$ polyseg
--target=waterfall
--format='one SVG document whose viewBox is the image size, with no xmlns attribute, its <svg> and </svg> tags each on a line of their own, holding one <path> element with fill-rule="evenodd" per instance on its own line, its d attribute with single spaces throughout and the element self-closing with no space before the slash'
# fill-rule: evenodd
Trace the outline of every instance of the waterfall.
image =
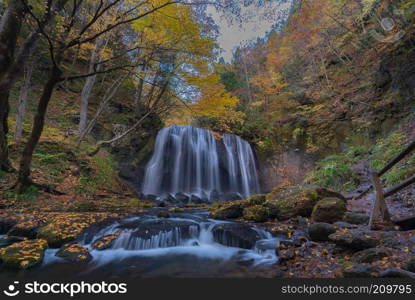
<svg viewBox="0 0 415 300">
<path fill-rule="evenodd" d="M 204 201 L 233 200 L 247 197 L 260 191 L 254 155 L 251 147 L 248 142 L 235 135 L 224 134 L 222 138 L 216 139 L 211 131 L 189 126 L 173 126 L 164 128 L 157 135 L 154 152 L 152 157 L 146 166 L 142 189 L 143 195 L 152 195 L 163 198 L 171 197 L 175 199 L 184 198 L 188 201 Z"/>
</svg>

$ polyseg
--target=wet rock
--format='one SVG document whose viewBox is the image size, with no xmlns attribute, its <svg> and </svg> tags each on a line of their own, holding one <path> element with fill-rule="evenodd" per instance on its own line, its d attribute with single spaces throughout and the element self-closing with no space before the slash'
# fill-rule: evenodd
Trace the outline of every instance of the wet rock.
<svg viewBox="0 0 415 300">
<path fill-rule="evenodd" d="M 349 223 L 359 225 L 366 224 L 369 222 L 369 218 L 370 218 L 368 215 L 359 213 L 346 213 L 344 217 L 344 220 Z"/>
<path fill-rule="evenodd" d="M 336 232 L 336 228 L 333 225 L 325 223 L 314 223 L 316 224 L 311 224 L 308 229 L 309 237 L 310 235 L 311 240 L 318 242 L 326 241 L 330 241 L 329 236 L 330 235 Z"/>
<path fill-rule="evenodd" d="M 330 235 L 329 239 L 334 242 L 337 246 L 344 247 L 358 251 L 370 248 L 374 248 L 378 246 L 381 242 L 381 240 L 378 235 L 363 231 L 355 231 L 353 232 L 349 230 L 339 231 Z"/>
<path fill-rule="evenodd" d="M 351 261 L 358 263 L 371 263 L 375 261 L 380 260 L 391 255 L 392 253 L 390 250 L 381 248 L 370 248 L 357 252 L 352 256 Z"/>
<path fill-rule="evenodd" d="M 405 268 L 407 271 L 414 272 L 415 274 L 415 258 L 412 258 L 408 263 L 406 263 Z"/>
<path fill-rule="evenodd" d="M 245 208 L 243 211 L 243 218 L 246 220 L 256 222 L 266 222 L 269 217 L 269 212 L 268 208 L 260 205 L 256 205 Z"/>
<path fill-rule="evenodd" d="M 118 237 L 119 237 L 120 233 L 121 232 L 117 232 L 112 234 L 106 235 L 96 240 L 92 243 L 92 247 L 97 250 L 104 250 L 110 248 Z"/>
<path fill-rule="evenodd" d="M 249 226 L 245 224 L 237 223 L 228 223 L 224 224 L 220 224 L 215 226 L 212 231 L 215 241 L 223 245 L 230 247 L 235 247 L 247 249 L 252 249 L 257 241 L 261 239 L 260 234 Z"/>
<path fill-rule="evenodd" d="M 191 198 L 187 195 L 183 193 L 176 193 L 175 195 L 175 199 L 180 202 L 183 203 L 188 203 L 190 199 Z"/>
<path fill-rule="evenodd" d="M 242 205 L 238 203 L 234 203 L 232 204 L 226 205 L 225 207 L 217 209 L 217 210 L 211 212 L 210 215 L 211 218 L 222 220 L 239 218 L 243 216 L 243 211 L 244 209 Z"/>
<path fill-rule="evenodd" d="M 132 236 L 144 239 L 148 239 L 163 232 L 169 232 L 175 229 L 181 230 L 180 231 L 181 238 L 187 239 L 191 237 L 191 227 L 196 227 L 199 231 L 199 226 L 197 223 L 189 221 L 180 221 L 174 220 L 167 219 L 163 220 L 150 220 L 139 223 L 137 229 L 132 234 Z"/>
<path fill-rule="evenodd" d="M 297 185 L 273 192 L 267 195 L 267 199 L 278 208 L 279 212 L 278 217 L 279 220 L 286 220 L 295 216 L 310 217 L 314 207 L 317 202 L 327 197 L 334 197 L 345 201 L 342 195 L 333 191 L 323 188 L 311 185 Z"/>
<path fill-rule="evenodd" d="M 6 237 L 0 238 L 0 248 L 2 248 L 6 247 L 15 243 L 21 242 L 25 239 L 22 237 L 8 236 L 4 236 Z"/>
<path fill-rule="evenodd" d="M 243 197 L 238 193 L 226 193 L 222 198 L 226 201 L 232 201 L 241 200 Z"/>
<path fill-rule="evenodd" d="M 3 218 L 1 219 L 0 220 L 0 234 L 6 234 L 18 221 L 16 219 L 10 218 Z"/>
<path fill-rule="evenodd" d="M 352 264 L 343 268 L 342 273 L 343 277 L 348 278 L 369 278 L 376 277 L 374 273 L 376 269 L 374 267 L 362 264 Z"/>
<path fill-rule="evenodd" d="M 143 200 L 152 202 L 156 202 L 157 201 L 159 197 L 157 195 L 147 194 L 149 195 L 144 195 L 143 198 Z"/>
<path fill-rule="evenodd" d="M 40 227 L 40 223 L 36 222 L 33 222 L 29 221 L 31 222 L 26 222 L 18 223 L 11 228 L 7 234 L 11 236 L 13 236 L 26 237 L 30 239 L 34 239 L 36 237 L 38 228 Z"/>
<path fill-rule="evenodd" d="M 48 246 L 47 242 L 42 239 L 36 239 L 34 240 L 25 240 L 21 242 L 13 244 L 5 248 L 0 249 L 0 260 L 3 261 L 3 265 L 6 267 L 18 269 L 27 269 L 35 266 L 40 264 L 43 260 L 44 252 Z"/>
<path fill-rule="evenodd" d="M 346 206 L 344 201 L 338 198 L 325 198 L 317 203 L 313 209 L 311 217 L 316 222 L 321 222 L 332 223 L 338 221 L 342 219 L 346 211 Z"/>
<path fill-rule="evenodd" d="M 78 263 L 84 263 L 88 262 L 92 260 L 92 257 L 88 249 L 76 243 L 68 243 L 70 244 L 66 244 L 60 248 L 56 254 L 56 256 L 64 259 L 69 262 Z"/>
<path fill-rule="evenodd" d="M 201 204 L 205 202 L 199 197 L 195 195 L 191 195 L 190 199 L 190 203 Z"/>
</svg>

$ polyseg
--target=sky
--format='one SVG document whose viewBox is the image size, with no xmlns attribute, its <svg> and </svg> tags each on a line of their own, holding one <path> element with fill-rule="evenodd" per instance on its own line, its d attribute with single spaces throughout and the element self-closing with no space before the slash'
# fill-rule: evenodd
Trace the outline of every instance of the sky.
<svg viewBox="0 0 415 300">
<path fill-rule="evenodd" d="M 278 15 L 289 8 L 291 4 L 291 0 L 284 4 L 279 4 L 278 1 L 270 1 L 270 4 L 265 6 L 264 8 L 259 8 L 252 5 L 247 7 L 243 8 L 242 13 L 248 20 L 241 23 L 233 23 L 231 24 L 213 8 L 208 8 L 208 12 L 219 27 L 220 35 L 218 39 L 219 46 L 223 49 L 223 53 L 221 55 L 225 60 L 227 62 L 231 62 L 232 55 L 233 51 L 236 47 L 252 40 L 256 40 L 258 37 L 262 38 L 269 32 L 278 19 Z"/>
</svg>

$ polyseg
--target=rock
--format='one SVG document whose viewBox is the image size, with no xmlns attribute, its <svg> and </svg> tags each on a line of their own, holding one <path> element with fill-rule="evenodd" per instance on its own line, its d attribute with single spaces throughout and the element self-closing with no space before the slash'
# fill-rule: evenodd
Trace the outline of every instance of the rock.
<svg viewBox="0 0 415 300">
<path fill-rule="evenodd" d="M 0 238 L 0 248 L 3 248 L 15 243 L 21 242 L 25 239 L 23 237 L 7 236 Z"/>
<path fill-rule="evenodd" d="M 311 217 L 312 217 L 313 221 L 317 222 L 321 222 L 332 223 L 338 221 L 342 219 L 346 211 L 346 206 L 344 201 L 338 198 L 325 198 L 317 203 L 313 209 Z"/>
<path fill-rule="evenodd" d="M 268 218 L 271 219 L 277 219 L 279 214 L 279 210 L 277 206 L 268 201 L 263 204 L 264 208 L 265 206 L 268 210 Z"/>
<path fill-rule="evenodd" d="M 402 230 L 406 231 L 409 230 L 415 229 L 415 216 L 409 216 L 411 217 L 402 218 L 404 219 L 397 220 L 394 222 L 395 224 L 400 226 Z"/>
<path fill-rule="evenodd" d="M 381 239 L 377 235 L 370 232 L 360 231 L 355 231 L 353 232 L 349 230 L 343 231 L 338 231 L 330 235 L 329 234 L 329 239 L 334 242 L 337 246 L 349 248 L 357 251 L 377 247 L 381 243 Z"/>
<path fill-rule="evenodd" d="M 201 199 L 201 198 L 196 195 L 191 195 L 190 199 L 190 203 L 201 204 L 205 202 Z"/>
<path fill-rule="evenodd" d="M 32 239 L 36 238 L 38 228 L 40 227 L 40 223 L 36 222 L 32 222 L 30 221 L 28 222 L 24 222 L 18 223 L 11 228 L 7 234 L 11 236 L 28 237 L 26 238 Z"/>
<path fill-rule="evenodd" d="M 343 277 L 348 278 L 370 278 L 374 277 L 374 273 L 375 269 L 374 267 L 362 264 L 352 264 L 343 268 L 342 273 Z"/>
<path fill-rule="evenodd" d="M 6 234 L 16 223 L 17 225 L 17 220 L 12 218 L 4 218 L 0 219 L 0 234 Z"/>
<path fill-rule="evenodd" d="M 239 193 L 231 192 L 229 193 L 227 193 L 221 197 L 226 201 L 232 201 L 241 200 L 243 198 Z"/>
<path fill-rule="evenodd" d="M 346 222 L 353 224 L 359 225 L 366 224 L 369 222 L 369 218 L 370 218 L 368 215 L 359 213 L 346 213 L 344 218 Z"/>
<path fill-rule="evenodd" d="M 350 260 L 356 263 L 371 263 L 375 261 L 380 260 L 391 255 L 392 253 L 390 250 L 381 248 L 370 248 L 355 253 Z"/>
<path fill-rule="evenodd" d="M 258 232 L 254 230 L 251 226 L 245 224 L 239 223 L 227 223 L 223 224 L 219 224 L 214 227 L 212 231 L 215 241 L 223 245 L 230 247 L 235 247 L 247 249 L 252 249 L 257 241 L 261 239 L 261 237 Z"/>
<path fill-rule="evenodd" d="M 175 195 L 175 199 L 180 202 L 183 203 L 188 203 L 190 199 L 191 198 L 187 195 L 183 193 L 176 193 Z"/>
<path fill-rule="evenodd" d="M 405 268 L 407 271 L 414 272 L 415 274 L 415 258 L 412 258 L 408 263 L 406 263 Z"/>
<path fill-rule="evenodd" d="M 324 223 L 314 223 L 316 224 L 311 224 L 308 229 L 309 237 L 310 235 L 311 240 L 318 242 L 329 241 L 329 235 L 334 233 L 336 230 L 334 226 L 330 224 Z"/>
<path fill-rule="evenodd" d="M 121 232 L 117 232 L 112 234 L 106 235 L 96 240 L 92 243 L 92 248 L 96 249 L 97 250 L 104 250 L 109 248 L 114 244 L 115 240 L 119 237 L 120 233 Z"/>
<path fill-rule="evenodd" d="M 254 195 L 246 199 L 249 205 L 261 205 L 265 203 L 266 201 L 266 195 L 264 194 L 259 195 L 258 193 L 258 195 Z"/>
<path fill-rule="evenodd" d="M 334 226 L 338 228 L 342 228 L 351 229 L 355 228 L 358 226 L 345 222 L 339 221 L 332 224 L 334 225 Z"/>
<path fill-rule="evenodd" d="M 316 203 L 326 197 L 334 197 L 345 201 L 345 198 L 340 194 L 330 190 L 312 185 L 298 185 L 276 191 L 267 195 L 267 200 L 277 207 L 279 211 L 277 219 L 282 220 L 286 220 L 295 216 L 310 217 Z"/>
<path fill-rule="evenodd" d="M 0 260 L 2 260 L 5 267 L 13 268 L 18 269 L 27 269 L 35 266 L 40 264 L 43 260 L 44 252 L 48 246 L 47 242 L 42 239 L 36 239 L 34 240 L 25 240 L 21 242 L 13 244 L 7 247 L 0 250 Z"/>
<path fill-rule="evenodd" d="M 197 223 L 189 221 L 181 221 L 175 220 L 165 219 L 163 220 L 148 220 L 138 223 L 137 229 L 132 233 L 132 237 L 136 237 L 144 239 L 148 239 L 163 232 L 168 232 L 177 229 L 180 231 L 181 238 L 186 239 L 191 237 L 191 233 L 192 229 L 196 227 L 199 231 L 199 226 Z"/>
<path fill-rule="evenodd" d="M 84 247 L 77 243 L 69 243 L 61 247 L 55 255 L 58 257 L 62 258 L 69 262 L 78 263 L 84 263 L 88 262 L 92 260 L 92 257 L 88 249 Z"/>
<path fill-rule="evenodd" d="M 243 218 L 246 220 L 256 222 L 266 222 L 269 216 L 269 212 L 268 208 L 265 207 L 260 205 L 253 205 L 255 206 L 248 207 L 243 210 Z"/>
<path fill-rule="evenodd" d="M 211 212 L 209 216 L 212 218 L 222 220 L 239 218 L 243 216 L 243 211 L 244 209 L 242 205 L 238 203 L 231 203 L 233 204 L 229 204 L 224 207 Z"/>
<path fill-rule="evenodd" d="M 170 218 L 170 216 L 169 212 L 165 210 L 162 210 L 156 215 L 160 218 Z"/>
</svg>

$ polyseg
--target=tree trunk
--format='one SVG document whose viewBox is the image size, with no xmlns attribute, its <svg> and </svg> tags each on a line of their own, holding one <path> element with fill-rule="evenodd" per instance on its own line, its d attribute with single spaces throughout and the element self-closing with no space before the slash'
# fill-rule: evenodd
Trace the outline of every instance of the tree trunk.
<svg viewBox="0 0 415 300">
<path fill-rule="evenodd" d="M 22 1 L 10 1 L 8 6 L 0 21 L 0 170 L 11 172 L 13 169 L 10 163 L 8 155 L 8 145 L 7 136 L 9 129 L 7 121 L 9 112 L 9 105 L 8 101 L 4 101 L 4 99 L 8 99 L 10 91 L 9 86 L 9 80 L 3 80 L 13 62 L 18 34 L 19 34 L 23 17 L 25 13 L 24 5 Z"/>
<path fill-rule="evenodd" d="M 29 91 L 31 87 L 31 85 L 32 75 L 35 63 L 35 62 L 32 56 L 30 60 L 30 61 L 26 66 L 26 70 L 24 76 L 24 80 L 21 89 L 19 99 L 18 114 L 16 119 L 16 123 L 14 139 L 15 141 L 19 141 L 21 139 L 23 131 L 23 125 L 26 108 L 27 100 Z"/>
<path fill-rule="evenodd" d="M 36 114 L 34 120 L 32 131 L 29 139 L 26 144 L 21 157 L 19 173 L 17 185 L 19 192 L 24 192 L 27 187 L 31 185 L 30 175 L 31 171 L 31 165 L 32 161 L 33 153 L 39 141 L 42 132 L 44 127 L 44 123 L 45 117 L 47 110 L 48 105 L 56 85 L 60 81 L 61 71 L 58 67 L 54 66 L 51 71 L 50 76 L 47 82 L 44 87 L 41 97 L 39 101 Z"/>
<path fill-rule="evenodd" d="M 88 107 L 89 103 L 89 98 L 96 80 L 97 76 L 96 74 L 91 76 L 87 77 L 85 84 L 82 91 L 81 97 L 80 112 L 79 133 L 80 135 L 85 131 L 87 124 Z M 98 53 L 101 48 L 103 44 L 103 40 L 101 38 L 97 43 L 95 48 L 91 56 L 89 67 L 89 73 L 93 73 L 95 71 L 99 71 L 102 65 L 95 66 L 99 61 L 99 55 Z"/>
</svg>

